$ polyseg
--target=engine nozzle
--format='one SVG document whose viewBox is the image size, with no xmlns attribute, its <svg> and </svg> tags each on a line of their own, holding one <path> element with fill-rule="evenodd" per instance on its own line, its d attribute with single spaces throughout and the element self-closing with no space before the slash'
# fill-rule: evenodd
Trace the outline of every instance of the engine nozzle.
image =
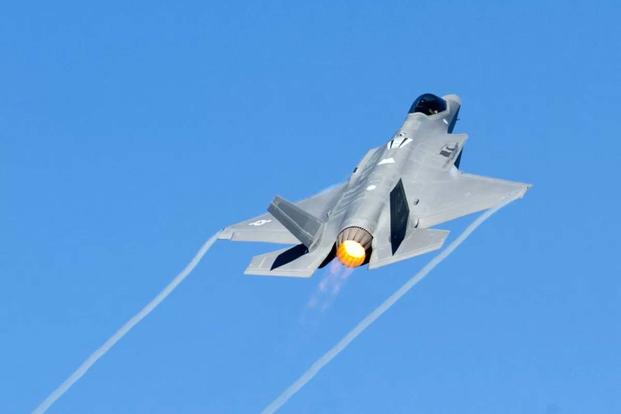
<svg viewBox="0 0 621 414">
<path fill-rule="evenodd" d="M 344 266 L 353 268 L 361 265 L 366 261 L 367 253 L 371 246 L 372 236 L 368 231 L 359 227 L 348 227 L 341 231 L 337 238 L 337 242 L 336 255 L 339 260 Z"/>
</svg>

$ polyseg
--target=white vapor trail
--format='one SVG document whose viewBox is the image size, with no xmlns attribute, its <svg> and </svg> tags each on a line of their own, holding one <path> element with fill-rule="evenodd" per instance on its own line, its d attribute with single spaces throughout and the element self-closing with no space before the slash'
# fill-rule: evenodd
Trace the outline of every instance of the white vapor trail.
<svg viewBox="0 0 621 414">
<path fill-rule="evenodd" d="M 79 367 L 42 402 L 34 409 L 33 414 L 41 414 L 45 412 L 61 397 L 103 356 L 121 339 L 134 327 L 148 315 L 165 299 L 170 295 L 173 291 L 195 268 L 217 239 L 219 233 L 216 233 L 205 242 L 193 258 L 181 272 L 175 276 L 173 280 L 153 299 L 135 315 L 122 326 L 81 364 Z"/>
<path fill-rule="evenodd" d="M 448 246 L 432 259 L 417 273 L 361 321 L 334 346 L 311 365 L 305 372 L 274 400 L 264 408 L 261 414 L 271 414 L 275 412 L 312 379 L 326 365 L 350 344 L 357 337 L 374 322 L 432 270 L 445 259 L 483 223 L 495 213 L 516 198 L 512 198 L 493 208 L 488 210 L 478 217 L 454 240 Z"/>
</svg>

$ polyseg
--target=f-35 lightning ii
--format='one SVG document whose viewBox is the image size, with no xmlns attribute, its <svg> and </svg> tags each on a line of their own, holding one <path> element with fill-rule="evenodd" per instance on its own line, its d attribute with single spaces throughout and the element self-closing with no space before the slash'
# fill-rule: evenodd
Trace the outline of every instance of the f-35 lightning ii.
<svg viewBox="0 0 621 414">
<path fill-rule="evenodd" d="M 353 171 L 348 181 L 298 202 L 293 203 L 277 196 L 270 205 L 267 213 L 225 228 L 218 237 L 222 239 L 288 244 L 293 246 L 254 257 L 244 273 L 254 275 L 307 277 L 336 258 L 347 267 L 367 265 L 369 269 L 374 269 L 441 248 L 449 232 L 431 227 L 450 220 L 498 205 L 507 200 L 522 197 L 529 188 L 527 184 L 462 173 L 459 169 L 463 147 L 468 135 L 453 133 L 461 103 L 457 95 L 440 97 L 427 93 L 417 98 L 412 105 L 403 124 L 386 144 L 369 150 Z"/>
</svg>

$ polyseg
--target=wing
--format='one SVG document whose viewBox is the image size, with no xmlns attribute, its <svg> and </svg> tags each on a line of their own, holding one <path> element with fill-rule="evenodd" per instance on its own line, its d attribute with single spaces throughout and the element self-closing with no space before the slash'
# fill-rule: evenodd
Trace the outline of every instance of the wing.
<svg viewBox="0 0 621 414">
<path fill-rule="evenodd" d="M 511 198 L 521 198 L 527 190 L 530 185 L 521 183 L 463 173 L 452 166 L 448 171 L 435 174 L 428 175 L 427 179 L 418 178 L 415 182 L 407 181 L 406 192 L 414 198 L 411 202 L 415 204 L 412 209 L 413 214 L 419 219 L 418 224 L 419 228 L 425 228 L 479 211 L 491 208 Z"/>
<path fill-rule="evenodd" d="M 523 196 L 529 185 L 525 184 L 462 173 L 452 166 L 445 172 L 443 163 L 432 163 L 424 174 L 417 174 L 417 181 L 401 179 L 391 192 L 389 202 L 381 213 L 373 241 L 373 247 L 368 268 L 373 269 L 423 254 L 441 248 L 449 232 L 428 227 L 465 215 L 496 206 L 505 201 Z"/>
<path fill-rule="evenodd" d="M 436 134 L 432 133 L 419 138 L 416 150 L 413 154 L 411 173 L 403 178 L 405 190 L 409 201 L 412 205 L 412 214 L 418 218 L 418 228 L 425 228 L 495 206 L 510 198 L 521 197 L 530 186 L 526 184 L 462 173 L 455 167 L 467 139 L 467 134 Z"/>
<path fill-rule="evenodd" d="M 444 230 L 415 228 L 416 222 L 411 219 L 408 196 L 405 192 L 404 186 L 401 179 L 391 192 L 389 202 L 383 209 L 379 219 L 372 243 L 372 251 L 368 267 L 371 270 L 429 252 L 440 248 L 444 242 L 449 232 Z"/>
<path fill-rule="evenodd" d="M 227 227 L 220 233 L 219 238 L 237 241 L 247 241 L 277 243 L 288 244 L 297 244 L 301 242 L 269 213 L 266 213 Z M 323 219 L 334 205 L 342 193 L 346 184 L 342 183 L 327 189 L 295 204 L 316 217 Z"/>
</svg>

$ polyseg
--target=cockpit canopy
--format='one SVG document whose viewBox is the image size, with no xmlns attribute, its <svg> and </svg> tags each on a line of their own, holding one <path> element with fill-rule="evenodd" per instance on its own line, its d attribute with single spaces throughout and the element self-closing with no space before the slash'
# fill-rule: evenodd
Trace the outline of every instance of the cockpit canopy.
<svg viewBox="0 0 621 414">
<path fill-rule="evenodd" d="M 433 115 L 445 111 L 447 108 L 447 104 L 445 100 L 435 95 L 427 93 L 420 96 L 415 100 L 410 109 L 408 113 L 422 113 L 426 115 Z"/>
</svg>

